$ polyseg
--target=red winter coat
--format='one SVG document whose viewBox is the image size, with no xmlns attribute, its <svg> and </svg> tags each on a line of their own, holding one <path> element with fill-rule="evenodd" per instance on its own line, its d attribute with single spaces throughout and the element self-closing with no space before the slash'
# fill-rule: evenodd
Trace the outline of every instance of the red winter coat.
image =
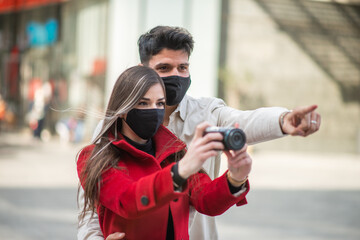
<svg viewBox="0 0 360 240">
<path fill-rule="evenodd" d="M 201 173 L 196 174 L 189 178 L 183 188 L 183 192 L 175 192 L 171 174 L 171 168 L 174 163 L 171 155 L 186 147 L 184 143 L 179 140 L 168 130 L 164 127 L 160 127 L 153 139 L 156 147 L 156 158 L 135 148 L 123 139 L 112 143 L 123 151 L 118 163 L 119 169 L 111 168 L 102 175 L 100 194 L 100 205 L 97 209 L 101 228 L 105 238 L 110 234 L 116 232 L 125 232 L 127 239 L 165 239 L 167 230 L 169 211 L 170 206 L 173 222 L 175 239 L 189 239 L 188 231 L 189 205 L 193 205 L 199 212 L 212 216 L 219 215 L 235 204 L 239 206 L 247 203 L 245 196 L 249 190 L 249 186 L 247 182 L 247 191 L 235 198 L 230 192 L 225 174 L 213 181 L 205 174 Z M 86 147 L 80 154 L 78 161 L 78 175 L 92 152 L 94 145 Z"/>
</svg>

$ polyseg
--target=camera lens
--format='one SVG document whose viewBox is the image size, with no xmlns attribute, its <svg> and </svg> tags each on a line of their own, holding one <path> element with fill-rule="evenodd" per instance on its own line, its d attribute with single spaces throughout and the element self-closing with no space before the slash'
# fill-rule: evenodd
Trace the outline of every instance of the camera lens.
<svg viewBox="0 0 360 240">
<path fill-rule="evenodd" d="M 246 137 L 244 132 L 241 129 L 235 128 L 230 130 L 229 131 L 228 133 L 224 135 L 224 143 L 226 148 L 228 149 L 237 150 L 242 149 L 246 142 Z"/>
</svg>

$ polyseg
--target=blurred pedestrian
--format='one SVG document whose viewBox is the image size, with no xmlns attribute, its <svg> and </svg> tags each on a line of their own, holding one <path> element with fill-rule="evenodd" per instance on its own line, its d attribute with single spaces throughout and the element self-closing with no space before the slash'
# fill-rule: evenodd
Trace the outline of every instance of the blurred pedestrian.
<svg viewBox="0 0 360 240">
<path fill-rule="evenodd" d="M 209 157 L 218 155 L 217 150 L 223 150 L 224 146 L 222 142 L 223 137 L 221 133 L 209 133 L 204 135 L 205 129 L 211 125 L 206 122 L 199 124 L 196 128 L 194 137 L 186 152 L 186 145 L 162 125 L 163 117 L 165 113 L 165 88 L 161 78 L 153 69 L 142 66 L 136 66 L 128 69 L 119 77 L 113 89 L 108 105 L 104 122 L 100 132 L 91 145 L 87 146 L 80 152 L 77 165 L 79 178 L 85 193 L 84 195 L 85 203 L 82 210 L 82 217 L 89 210 L 97 210 L 102 231 L 105 237 L 115 232 L 124 232 L 126 239 L 189 239 L 188 226 L 190 204 L 199 212 L 213 216 L 221 214 L 235 204 L 239 206 L 246 204 L 246 195 L 249 190 L 247 177 L 250 173 L 252 161 L 250 157 L 246 152 L 246 146 L 237 151 L 224 150 L 228 159 L 229 171 L 212 181 L 208 175 L 202 170 L 202 166 Z"/>
<path fill-rule="evenodd" d="M 6 115 L 6 103 L 1 94 L 0 95 L 0 132 L 2 131 L 3 125 Z"/>
<path fill-rule="evenodd" d="M 38 78 L 34 78 L 30 83 L 28 97 L 30 101 L 30 105 L 29 110 L 27 117 L 28 119 L 29 125 L 33 132 L 33 136 L 38 139 L 41 139 L 41 134 L 44 128 L 45 124 L 45 119 L 47 115 L 49 108 L 49 104 L 51 100 L 52 94 L 52 89 L 49 82 L 42 83 L 42 80 Z"/>
</svg>

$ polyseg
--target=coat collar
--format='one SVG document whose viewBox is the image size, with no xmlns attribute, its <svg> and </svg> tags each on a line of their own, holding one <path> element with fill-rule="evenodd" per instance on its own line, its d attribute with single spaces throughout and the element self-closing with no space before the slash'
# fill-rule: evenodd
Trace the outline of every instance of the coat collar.
<svg viewBox="0 0 360 240">
<path fill-rule="evenodd" d="M 186 112 L 188 102 L 187 99 L 188 97 L 186 93 L 184 97 L 181 101 L 177 107 L 174 111 L 173 113 L 179 112 L 179 114 L 180 118 L 184 121 L 186 118 L 186 114 L 187 110 Z"/>
<path fill-rule="evenodd" d="M 153 138 L 153 141 L 155 145 L 155 157 L 160 164 L 164 160 L 169 156 L 186 148 L 186 144 L 180 140 L 172 133 L 165 127 L 162 124 L 159 129 Z M 120 139 L 112 142 L 113 145 L 127 152 L 137 158 L 140 159 L 154 158 L 154 157 L 134 147 L 125 140 L 121 134 L 118 135 Z M 108 136 L 110 140 L 114 140 L 114 136 L 112 134 Z"/>
</svg>

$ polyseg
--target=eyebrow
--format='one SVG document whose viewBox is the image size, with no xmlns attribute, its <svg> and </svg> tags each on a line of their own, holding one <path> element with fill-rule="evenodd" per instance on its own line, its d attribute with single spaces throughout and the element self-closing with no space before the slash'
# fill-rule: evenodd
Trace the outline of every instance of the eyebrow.
<svg viewBox="0 0 360 240">
<path fill-rule="evenodd" d="M 155 65 L 154 68 L 162 66 L 173 66 L 171 64 L 165 63 L 159 63 Z M 191 64 L 187 63 L 182 63 L 178 65 L 182 66 L 188 66 Z"/>
<path fill-rule="evenodd" d="M 141 100 L 151 101 L 150 100 L 150 98 L 148 98 L 142 97 Z M 161 98 L 160 97 L 157 101 L 161 100 L 165 100 L 165 97 Z"/>
</svg>

